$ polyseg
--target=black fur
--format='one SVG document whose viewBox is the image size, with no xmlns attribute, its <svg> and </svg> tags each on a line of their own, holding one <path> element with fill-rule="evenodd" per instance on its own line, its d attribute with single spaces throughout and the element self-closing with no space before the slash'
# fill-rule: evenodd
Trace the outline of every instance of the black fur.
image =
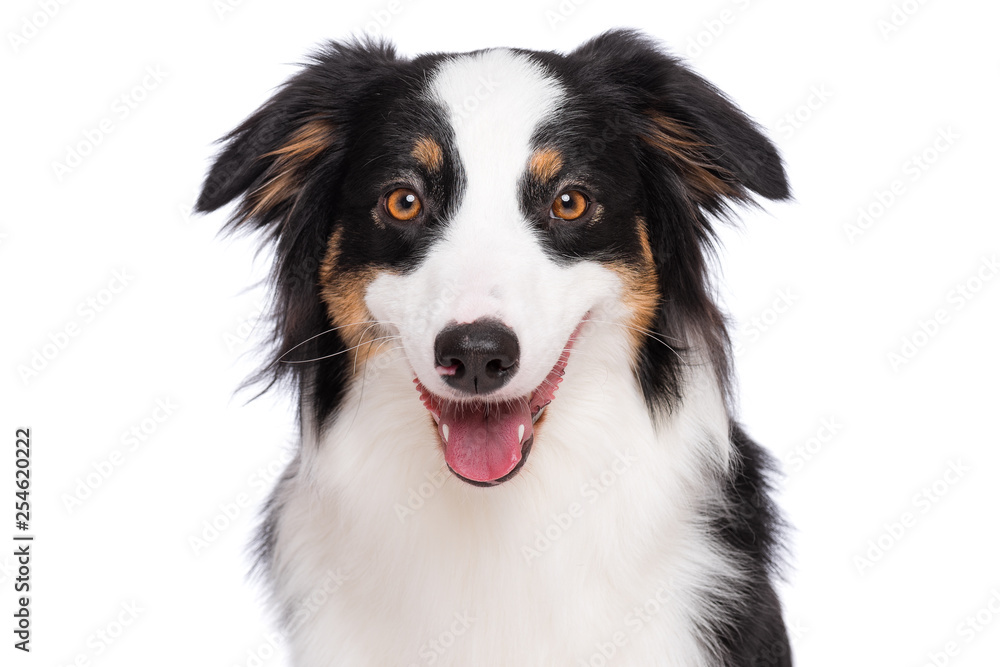
<svg viewBox="0 0 1000 667">
<path fill-rule="evenodd" d="M 602 127 L 592 128 L 592 137 L 599 137 L 612 153 L 614 145 L 629 141 L 633 153 L 625 164 L 637 166 L 629 173 L 611 171 L 617 185 L 639 183 L 639 212 L 647 219 L 663 298 L 654 329 L 674 350 L 651 338 L 646 341 L 639 370 L 643 389 L 651 406 L 667 407 L 677 397 L 681 361 L 676 354 L 692 336 L 702 340 L 727 395 L 730 390 L 730 345 L 724 319 L 711 295 L 708 267 L 715 237 L 710 218 L 728 213 L 728 200 L 721 195 L 707 200 L 696 200 L 673 163 L 660 151 L 635 139 L 648 131 L 648 113 L 657 112 L 677 120 L 705 145 L 714 174 L 733 188 L 732 198 L 741 202 L 751 201 L 750 191 L 774 200 L 789 197 L 789 189 L 779 155 L 757 126 L 716 88 L 661 50 L 653 41 L 634 31 L 619 30 L 607 33 L 583 45 L 563 61 L 547 57 L 553 68 L 569 74 L 580 90 L 602 105 Z M 612 162 L 621 163 L 617 154 Z"/>
<path fill-rule="evenodd" d="M 637 32 L 620 30 L 601 35 L 568 55 L 524 51 L 558 77 L 569 92 L 570 101 L 557 122 L 541 129 L 533 140 L 537 146 L 556 145 L 566 158 L 559 182 L 579 183 L 601 206 L 588 226 L 551 225 L 546 215 L 554 186 L 526 180 L 521 186 L 521 205 L 551 256 L 565 262 L 586 258 L 626 263 L 639 261 L 638 217 L 647 224 L 661 298 L 649 336 L 640 350 L 636 371 L 649 408 L 669 410 L 681 397 L 683 364 L 690 361 L 688 343 L 703 346 L 728 397 L 732 357 L 724 319 L 711 294 L 708 264 L 715 239 L 713 220 L 727 215 L 731 202 L 749 203 L 754 194 L 771 199 L 785 199 L 790 193 L 779 155 L 757 126 L 714 87 Z M 330 237 L 338 228 L 344 236 L 342 265 L 388 267 L 404 272 L 415 267 L 464 193 L 464 175 L 441 110 L 418 96 L 434 67 L 447 55 L 433 54 L 406 61 L 381 42 L 329 43 L 270 100 L 225 138 L 226 144 L 207 178 L 196 208 L 204 213 L 249 195 L 264 185 L 276 154 L 304 124 L 319 119 L 335 128 L 329 145 L 311 161 L 296 196 L 255 214 L 246 206 L 235 213 L 231 226 L 264 230 L 276 253 L 273 277 L 275 359 L 258 377 L 268 386 L 284 378 L 293 378 L 296 390 L 312 398 L 313 417 L 321 424 L 337 411 L 350 370 L 345 340 L 333 333 L 299 345 L 331 327 L 319 293 L 319 269 Z M 724 506 L 705 518 L 723 545 L 743 556 L 746 565 L 745 604 L 706 630 L 726 652 L 724 664 L 736 667 L 790 666 L 790 648 L 771 581 L 777 570 L 781 521 L 769 497 L 769 461 L 763 451 L 735 426 L 731 438 L 739 463 L 730 478 L 719 481 L 725 490 Z M 413 173 L 422 184 L 429 211 L 426 224 L 416 227 L 369 224 L 378 195 L 400 173 Z M 657 115 L 668 118 L 696 140 L 700 169 L 722 189 L 714 194 L 694 185 L 678 160 L 647 141 Z M 431 136 L 445 148 L 444 167 L 436 174 L 422 173 L 405 149 L 421 135 Z M 266 521 L 261 535 L 262 553 L 270 553 L 274 526 Z M 280 362 L 330 357 L 301 367 Z"/>
<path fill-rule="evenodd" d="M 712 629 L 728 654 L 726 665 L 737 667 L 791 667 L 791 651 L 781 614 L 780 604 L 773 588 L 772 577 L 777 576 L 782 554 L 779 539 L 783 533 L 784 523 L 772 499 L 769 477 L 773 472 L 773 462 L 768 454 L 747 436 L 739 425 L 734 425 L 731 438 L 737 462 L 731 477 L 723 482 L 727 508 L 711 517 L 713 527 L 726 546 L 745 557 L 744 604 L 727 618 L 719 618 Z"/>
<path fill-rule="evenodd" d="M 296 130 L 308 122 L 320 119 L 334 127 L 334 142 L 312 163 L 303 188 L 296 199 L 254 216 L 239 208 L 229 225 L 265 230 L 276 254 L 272 280 L 275 355 L 256 378 L 268 388 L 284 378 L 294 379 L 297 390 L 314 397 L 315 416 L 321 424 L 334 413 L 342 395 L 350 359 L 341 353 L 346 347 L 339 335 L 327 335 L 302 343 L 330 328 L 319 294 L 319 269 L 330 237 L 338 226 L 345 230 L 345 264 L 404 268 L 418 261 L 420 248 L 429 241 L 396 229 L 381 230 L 370 224 L 369 210 L 378 196 L 377 189 L 402 169 L 416 169 L 414 162 L 381 149 L 385 146 L 402 146 L 426 131 L 447 142 L 447 127 L 434 107 L 408 104 L 440 57 L 427 56 L 410 61 L 399 60 L 390 45 L 370 42 L 332 43 L 317 53 L 301 72 L 284 85 L 274 97 L 222 140 L 227 144 L 211 169 L 196 207 L 201 212 L 212 211 L 261 187 L 275 158 L 272 153 L 291 140 Z M 447 211 L 448 197 L 458 196 L 461 174 L 453 162 L 427 194 L 440 198 L 442 212 Z M 327 357 L 307 366 L 290 362 Z"/>
</svg>

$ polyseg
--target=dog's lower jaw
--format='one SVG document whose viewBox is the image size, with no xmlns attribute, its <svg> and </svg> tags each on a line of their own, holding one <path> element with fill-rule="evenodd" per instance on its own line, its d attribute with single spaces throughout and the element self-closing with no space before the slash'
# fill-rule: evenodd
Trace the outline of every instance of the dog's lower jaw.
<svg viewBox="0 0 1000 667">
<path fill-rule="evenodd" d="M 508 483 L 489 489 L 476 488 L 455 478 L 444 465 L 430 418 L 411 392 L 395 389 L 408 384 L 406 364 L 386 365 L 378 381 L 351 388 L 338 416 L 318 441 L 304 443 L 301 470 L 286 475 L 273 497 L 274 545 L 269 565 L 277 605 L 285 612 L 291 650 L 297 666 L 394 664 L 483 665 L 575 665 L 621 633 L 628 641 L 615 650 L 618 665 L 710 665 L 710 651 L 700 639 L 703 589 L 736 591 L 736 566 L 703 531 L 699 493 L 717 483 L 717 439 L 727 439 L 728 422 L 721 398 L 680 406 L 656 428 L 632 375 L 607 372 L 621 353 L 614 339 L 593 335 L 569 368 L 557 401 L 551 406 L 526 469 Z M 695 368 L 691 382 L 710 382 L 711 368 Z"/>
</svg>

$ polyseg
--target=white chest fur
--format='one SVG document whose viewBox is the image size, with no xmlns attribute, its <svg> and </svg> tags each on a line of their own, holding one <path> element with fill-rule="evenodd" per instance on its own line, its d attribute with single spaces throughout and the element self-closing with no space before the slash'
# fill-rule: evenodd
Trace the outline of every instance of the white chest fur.
<svg viewBox="0 0 1000 667">
<path fill-rule="evenodd" d="M 699 644 L 697 627 L 705 612 L 699 593 L 735 575 L 734 566 L 700 527 L 698 511 L 710 498 L 715 472 L 726 464 L 729 421 L 707 366 L 689 376 L 690 399 L 655 427 L 631 372 L 627 373 L 617 331 L 582 340 L 562 386 L 539 428 L 527 464 L 513 480 L 494 488 L 477 488 L 460 481 L 447 470 L 431 420 L 409 385 L 410 371 L 404 362 L 392 362 L 354 387 L 321 443 L 305 441 L 298 473 L 279 489 L 278 537 L 271 566 L 278 606 L 289 616 L 291 649 L 299 667 L 393 665 L 710 665 L 711 650 Z"/>
</svg>

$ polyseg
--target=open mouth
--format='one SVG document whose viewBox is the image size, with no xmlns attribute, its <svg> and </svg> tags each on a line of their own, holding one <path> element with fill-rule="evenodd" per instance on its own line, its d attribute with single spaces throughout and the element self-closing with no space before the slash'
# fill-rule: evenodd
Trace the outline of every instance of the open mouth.
<svg viewBox="0 0 1000 667">
<path fill-rule="evenodd" d="M 490 401 L 485 399 L 463 400 L 450 400 L 431 394 L 418 380 L 414 379 L 422 401 L 436 422 L 448 466 L 454 474 L 468 483 L 479 486 L 494 486 L 511 479 L 524 464 L 533 443 L 534 425 L 552 400 L 565 372 L 572 346 L 582 326 L 582 322 L 569 338 L 556 363 L 538 387 L 529 396 L 505 401 Z"/>
</svg>

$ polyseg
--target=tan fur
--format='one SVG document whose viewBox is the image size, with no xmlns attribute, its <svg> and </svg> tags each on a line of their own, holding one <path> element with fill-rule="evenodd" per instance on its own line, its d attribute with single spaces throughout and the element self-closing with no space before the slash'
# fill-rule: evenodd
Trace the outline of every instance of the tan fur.
<svg viewBox="0 0 1000 667">
<path fill-rule="evenodd" d="M 645 142 L 666 153 L 675 165 L 697 201 L 705 202 L 719 196 L 730 197 L 739 197 L 739 192 L 723 179 L 729 174 L 725 169 L 713 163 L 707 153 L 710 146 L 698 140 L 691 129 L 675 119 L 657 112 L 648 112 L 652 125 L 649 132 L 641 136 Z"/>
<path fill-rule="evenodd" d="M 654 320 L 660 297 L 655 262 L 649 239 L 646 221 L 638 217 L 635 221 L 638 231 L 641 249 L 639 263 L 613 263 L 608 266 L 621 277 L 624 288 L 621 302 L 632 315 L 626 323 L 629 327 L 628 332 L 632 340 L 633 359 L 648 335 Z"/>
<path fill-rule="evenodd" d="M 305 123 L 293 133 L 288 142 L 280 148 L 264 154 L 261 158 L 275 157 L 274 161 L 266 172 L 263 184 L 249 194 L 244 203 L 242 212 L 245 217 L 259 216 L 296 197 L 300 191 L 304 180 L 304 173 L 310 162 L 332 143 L 334 135 L 333 125 L 328 121 L 317 118 Z"/>
<path fill-rule="evenodd" d="M 563 161 L 561 153 L 557 149 L 550 147 L 544 147 L 534 151 L 529 160 L 528 167 L 529 173 L 538 180 L 544 183 L 552 180 L 556 177 L 563 166 Z"/>
<path fill-rule="evenodd" d="M 347 271 L 337 266 L 343 230 L 338 229 L 331 237 L 319 272 L 321 295 L 326 307 L 329 320 L 337 329 L 348 347 L 355 348 L 351 354 L 355 370 L 361 370 L 364 364 L 385 349 L 394 346 L 378 339 L 387 334 L 383 327 L 374 323 L 375 319 L 365 304 L 364 297 L 367 286 L 379 275 L 379 270 L 369 268 Z"/>
<path fill-rule="evenodd" d="M 439 143 L 430 137 L 424 136 L 417 140 L 411 152 L 412 156 L 431 173 L 437 172 L 443 166 L 444 158 L 443 150 Z"/>
</svg>

